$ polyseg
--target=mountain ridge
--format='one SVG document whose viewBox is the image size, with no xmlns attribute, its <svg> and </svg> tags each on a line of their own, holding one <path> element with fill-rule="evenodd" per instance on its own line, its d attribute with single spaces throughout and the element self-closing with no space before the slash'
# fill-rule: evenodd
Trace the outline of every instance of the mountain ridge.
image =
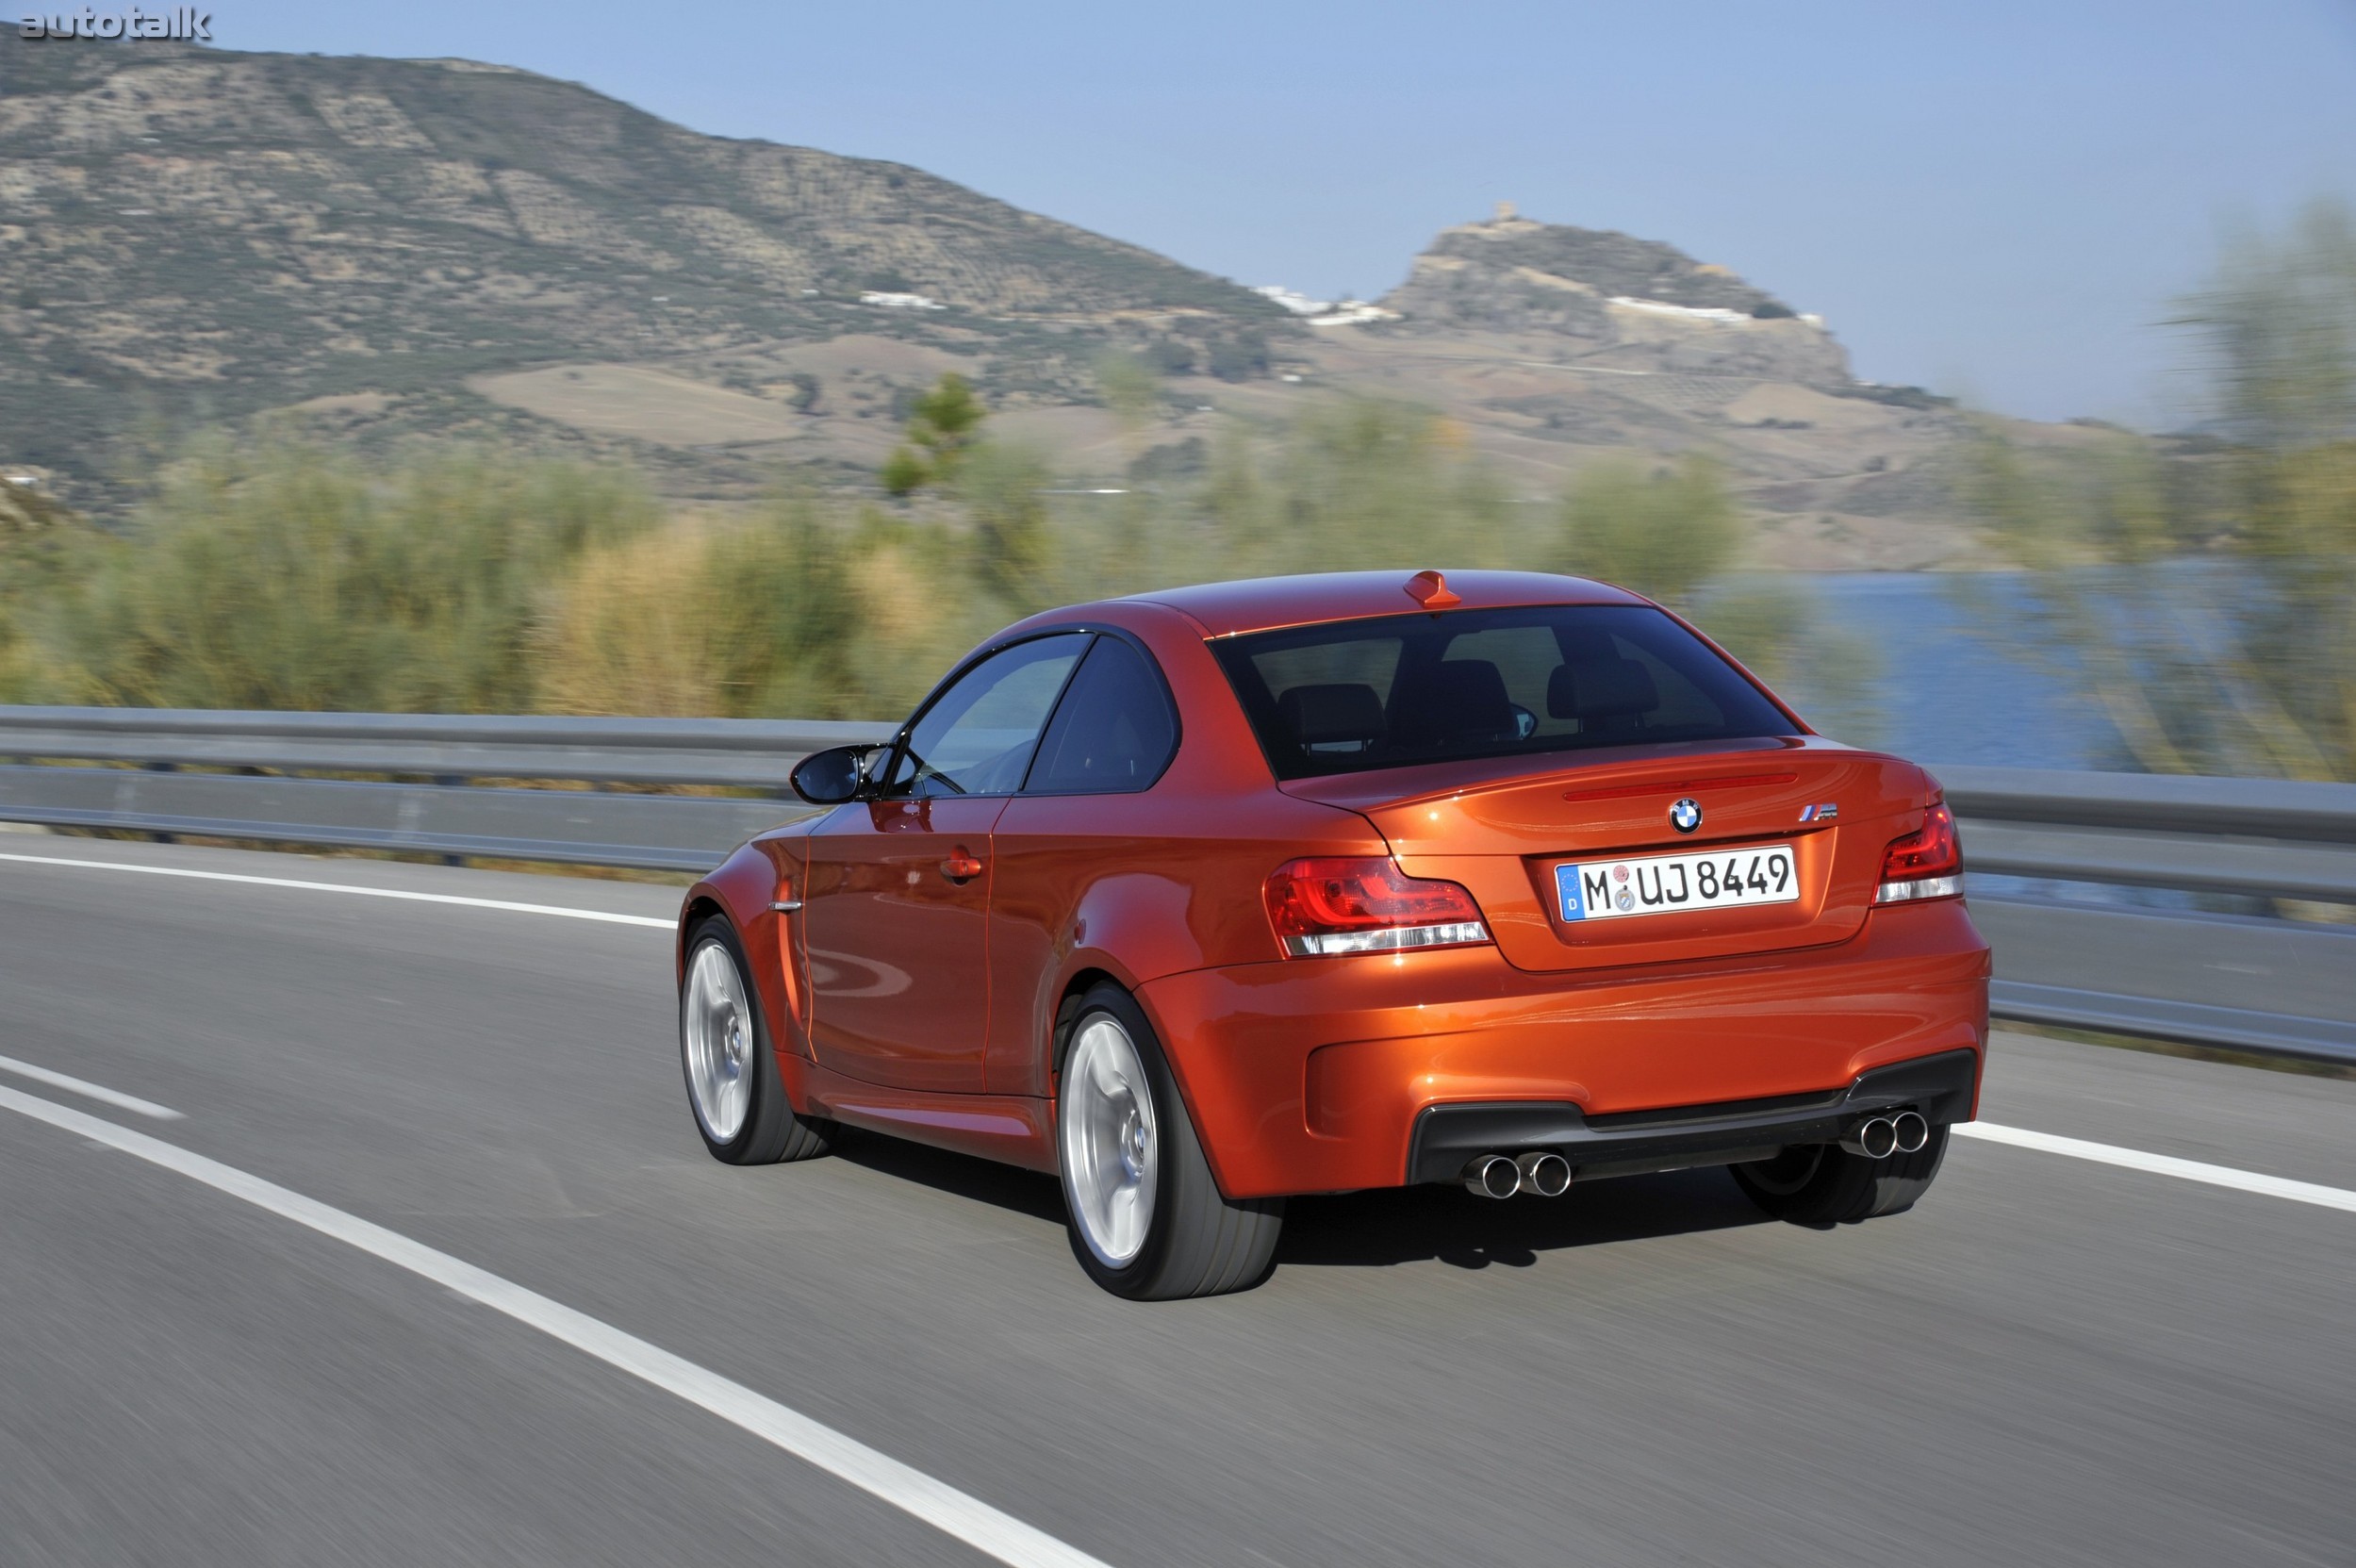
<svg viewBox="0 0 2356 1568">
<path fill-rule="evenodd" d="M 576 84 L 474 63 L 245 54 L 184 45 L 84 46 L 0 39 L 0 246 L 10 286 L 0 302 L 0 421 L 26 433 L 12 456 L 69 472 L 89 467 L 57 425 L 108 428 L 107 401 L 129 390 L 168 407 L 201 403 L 226 416 L 349 391 L 441 388 L 470 374 L 618 350 L 638 360 L 707 351 L 741 340 L 821 339 L 857 329 L 922 337 L 961 330 L 1026 342 L 1040 390 L 1080 391 L 1086 364 L 1058 364 L 1054 329 L 1137 317 L 1198 320 L 1228 338 L 1287 327 L 1282 311 L 1245 289 L 1144 250 L 1018 208 L 908 166 L 767 142 L 702 137 Z M 922 294 L 944 308 L 882 320 L 863 294 Z"/>
<path fill-rule="evenodd" d="M 53 474 L 73 503 L 104 518 L 138 493 L 138 476 L 185 431 L 264 415 L 361 451 L 456 437 L 628 459 L 673 497 L 722 502 L 757 493 L 788 463 L 826 484 L 868 485 L 916 390 L 952 369 L 976 381 L 1002 435 L 1042 448 L 1059 471 L 1091 483 L 1161 482 L 1236 422 L 1274 428 L 1336 393 L 1415 401 L 1446 416 L 1522 489 L 1547 496 L 1600 454 L 1706 452 L 1722 460 L 1755 514 L 1772 564 L 1903 566 L 1955 559 L 1969 548 L 1946 476 L 1966 425 L 1940 399 L 1854 382 L 1840 346 L 1817 318 L 1665 242 L 1499 214 L 1442 231 L 1380 303 L 1314 326 L 1256 290 L 897 163 L 693 132 L 579 85 L 482 62 L 250 54 L 176 44 L 26 43 L 0 33 L 0 458 Z M 1111 351 L 1141 355 L 1162 379 L 1162 400 L 1142 431 L 1105 408 L 1096 368 Z"/>
</svg>

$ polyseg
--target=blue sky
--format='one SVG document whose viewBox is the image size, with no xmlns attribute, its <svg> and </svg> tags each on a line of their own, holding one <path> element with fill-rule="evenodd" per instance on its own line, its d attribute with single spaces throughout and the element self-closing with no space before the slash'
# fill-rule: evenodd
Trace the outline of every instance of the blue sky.
<svg viewBox="0 0 2356 1568">
<path fill-rule="evenodd" d="M 2059 0 L 1932 4 L 1308 4 L 936 3 L 490 6 L 435 0 L 361 7 L 231 0 L 213 20 L 222 47 L 486 58 L 580 81 L 700 130 L 898 159 L 1246 283 L 1279 282 L 1321 294 L 1389 289 L 1433 231 L 1513 199 L 1527 216 L 1666 239 L 1826 316 L 1866 377 L 1932 386 L 2013 413 L 2171 422 L 2187 409 L 2189 347 L 2162 325 L 2235 223 L 2274 224 L 2320 193 L 2356 201 L 2356 0 Z"/>
</svg>

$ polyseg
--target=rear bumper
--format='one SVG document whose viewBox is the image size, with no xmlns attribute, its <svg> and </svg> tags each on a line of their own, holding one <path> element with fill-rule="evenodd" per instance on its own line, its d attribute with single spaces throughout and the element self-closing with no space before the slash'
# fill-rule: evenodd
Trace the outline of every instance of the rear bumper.
<svg viewBox="0 0 2356 1568">
<path fill-rule="evenodd" d="M 1537 974 L 1512 968 L 1492 947 L 1277 962 L 1170 975 L 1141 988 L 1223 1192 L 1240 1197 L 1386 1187 L 1454 1177 L 1472 1153 L 1557 1147 L 1590 1175 L 1693 1164 L 1838 1135 L 1879 1090 L 1861 1081 L 1880 1068 L 1956 1052 L 1936 1086 L 1889 1102 L 1917 1104 L 1939 1122 L 1972 1115 L 1986 1026 L 1987 949 L 1958 900 L 1876 910 L 1854 938 L 1824 949 L 1597 974 Z M 1456 1158 L 1466 1140 L 1500 1135 Z"/>
<path fill-rule="evenodd" d="M 1416 1118 L 1409 1156 L 1409 1182 L 1455 1182 L 1477 1155 L 1543 1149 L 1562 1154 L 1582 1180 L 1764 1159 L 1788 1145 L 1836 1142 L 1871 1114 L 1914 1108 L 1936 1126 L 1969 1119 L 1976 1095 L 1981 1057 L 1976 1050 L 1958 1049 L 1868 1071 L 1842 1091 L 1771 1099 L 1680 1107 L 1590 1117 L 1576 1105 L 1524 1102 L 1488 1105 L 1454 1104 L 1426 1107 Z"/>
</svg>

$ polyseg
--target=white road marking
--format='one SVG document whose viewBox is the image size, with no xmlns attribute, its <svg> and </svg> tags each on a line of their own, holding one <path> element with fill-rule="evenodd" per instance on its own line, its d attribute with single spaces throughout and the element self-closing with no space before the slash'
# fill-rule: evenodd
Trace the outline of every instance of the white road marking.
<svg viewBox="0 0 2356 1568">
<path fill-rule="evenodd" d="M 89 1098 L 132 1113 L 157 1119 L 183 1119 L 183 1114 L 171 1108 L 111 1089 L 105 1086 L 11 1058 L 0 1056 L 0 1069 L 47 1085 Z"/>
<path fill-rule="evenodd" d="M 2140 1150 L 1984 1122 L 1956 1123 L 1952 1131 L 1959 1135 L 2318 1206 L 2356 1213 L 2356 1191 L 2281 1178 Z"/>
<path fill-rule="evenodd" d="M 470 907 L 671 930 L 677 927 L 676 919 L 506 900 L 320 882 L 91 860 L 0 852 L 0 861 L 173 877 Z"/>
<path fill-rule="evenodd" d="M 848 1482 L 1012 1568 L 1109 1568 L 1101 1560 L 839 1431 L 635 1336 L 419 1242 L 231 1166 L 65 1106 L 0 1087 L 1 1107 L 142 1159 L 379 1258 L 526 1325 L 712 1413 L 806 1462 Z"/>
</svg>

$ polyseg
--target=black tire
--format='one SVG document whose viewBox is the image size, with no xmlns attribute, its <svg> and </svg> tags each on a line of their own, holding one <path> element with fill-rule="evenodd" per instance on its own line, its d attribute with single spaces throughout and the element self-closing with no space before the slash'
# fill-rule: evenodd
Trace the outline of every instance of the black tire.
<svg viewBox="0 0 2356 1568">
<path fill-rule="evenodd" d="M 1929 1188 L 1940 1165 L 1948 1143 L 1949 1128 L 1936 1125 L 1922 1149 L 1876 1160 L 1829 1145 L 1793 1146 L 1771 1160 L 1727 1166 L 1737 1184 L 1765 1213 L 1792 1223 L 1817 1227 L 1857 1222 L 1902 1213 L 1912 1207 Z"/>
<path fill-rule="evenodd" d="M 750 1063 L 750 1098 L 739 1129 L 728 1140 L 716 1139 L 697 1105 L 693 1073 L 688 1065 L 687 986 L 682 988 L 680 1028 L 683 1074 L 686 1075 L 691 1117 L 712 1157 L 729 1164 L 752 1165 L 807 1159 L 828 1152 L 836 1125 L 795 1112 L 784 1087 L 759 994 L 736 933 L 725 918 L 715 915 L 696 926 L 689 939 L 687 974 L 691 977 L 703 949 L 717 946 L 732 965 L 750 1015 L 754 1045 Z"/>
<path fill-rule="evenodd" d="M 1058 1100 L 1059 1172 L 1066 1201 L 1071 1246 L 1084 1272 L 1104 1290 L 1131 1300 L 1164 1300 L 1221 1295 L 1252 1288 L 1268 1277 L 1281 1231 L 1284 1205 L 1282 1198 L 1228 1199 L 1219 1190 L 1155 1032 L 1136 1000 L 1115 984 L 1100 983 L 1064 1010 L 1057 1034 L 1059 1091 L 1073 1043 L 1099 1017 L 1111 1018 L 1126 1033 L 1150 1090 L 1154 1126 L 1155 1191 L 1143 1244 L 1129 1261 L 1116 1264 L 1098 1255 L 1087 1238 L 1064 1148 L 1063 1098 Z"/>
</svg>

